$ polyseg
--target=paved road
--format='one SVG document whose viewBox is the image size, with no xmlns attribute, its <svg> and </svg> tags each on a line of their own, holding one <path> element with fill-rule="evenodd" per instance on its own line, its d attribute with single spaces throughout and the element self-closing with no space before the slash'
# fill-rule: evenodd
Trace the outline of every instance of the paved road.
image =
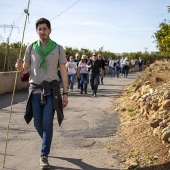
<svg viewBox="0 0 170 170">
<path fill-rule="evenodd" d="M 51 170 L 121 170 L 124 166 L 117 157 L 117 153 L 109 153 L 108 146 L 121 141 L 115 136 L 119 123 L 119 118 L 117 114 L 113 112 L 114 102 L 119 96 L 123 86 L 135 80 L 138 73 L 131 73 L 127 79 L 123 77 L 117 78 L 104 77 L 104 85 L 99 85 L 98 97 L 92 97 L 90 87 L 88 93 L 89 94 L 79 94 L 78 88 L 69 94 L 69 104 L 65 111 L 65 119 L 61 128 L 58 126 L 56 116 L 54 122 L 54 135 L 52 144 L 51 153 L 49 157 L 49 161 L 52 166 Z M 41 141 L 34 128 L 32 122 L 27 126 L 24 120 L 23 116 L 27 95 L 27 90 L 23 90 L 15 94 L 14 102 L 11 120 L 9 137 L 6 160 L 4 169 L 9 170 L 39 170 L 39 156 Z M 11 98 L 11 94 L 0 95 L 0 170 L 3 166 L 4 150 L 5 146 L 6 132 L 8 121 Z"/>
</svg>

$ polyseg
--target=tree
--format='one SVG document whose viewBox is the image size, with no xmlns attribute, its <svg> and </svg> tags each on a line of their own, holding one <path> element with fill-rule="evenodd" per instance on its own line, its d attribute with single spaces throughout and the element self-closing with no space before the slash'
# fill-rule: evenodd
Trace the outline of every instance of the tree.
<svg viewBox="0 0 170 170">
<path fill-rule="evenodd" d="M 159 24 L 159 30 L 157 30 L 154 34 L 154 38 L 156 39 L 157 47 L 161 54 L 166 56 L 169 57 L 170 57 L 170 25 L 167 20 L 164 20 L 163 22 Z"/>
<path fill-rule="evenodd" d="M 20 43 L 21 42 L 15 42 L 17 43 L 13 43 L 9 44 L 9 63 L 10 69 L 8 70 L 7 67 L 7 61 L 4 60 L 6 60 L 7 52 L 7 43 L 1 43 L 0 46 L 0 71 L 7 71 L 16 70 L 15 68 L 15 64 L 18 57 L 19 59 Z M 23 57 L 27 46 L 24 44 L 23 44 L 21 56 L 22 59 Z"/>
</svg>

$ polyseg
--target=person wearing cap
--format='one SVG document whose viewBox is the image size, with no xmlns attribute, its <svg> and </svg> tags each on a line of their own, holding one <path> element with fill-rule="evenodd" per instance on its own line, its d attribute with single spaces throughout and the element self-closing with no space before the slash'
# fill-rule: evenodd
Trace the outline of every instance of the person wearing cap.
<svg viewBox="0 0 170 170">
<path fill-rule="evenodd" d="M 80 68 L 80 83 L 81 89 L 80 94 L 83 94 L 83 90 L 86 95 L 87 93 L 87 87 L 88 75 L 88 71 L 86 65 L 87 67 L 87 60 L 86 55 L 82 55 L 81 61 L 79 63 L 78 68 Z"/>
<path fill-rule="evenodd" d="M 100 81 L 102 85 L 103 83 L 103 78 L 105 74 L 105 61 L 103 59 L 101 54 L 98 55 L 98 60 L 100 60 L 102 67 L 102 74 L 99 79 L 99 83 L 100 85 Z M 101 82 L 100 80 L 101 78 Z"/>
<path fill-rule="evenodd" d="M 75 60 L 74 60 L 77 64 L 78 67 L 80 61 L 80 57 L 79 53 L 76 53 L 75 56 Z M 80 78 L 78 73 L 77 75 L 77 87 L 79 90 L 81 85 L 80 84 Z"/>
<path fill-rule="evenodd" d="M 77 70 L 77 64 L 74 60 L 74 57 L 72 56 L 70 56 L 70 61 L 67 62 L 66 65 L 68 72 L 69 87 L 71 92 L 73 91 L 74 82 Z"/>
<path fill-rule="evenodd" d="M 95 96 L 93 97 L 96 97 L 99 81 L 99 75 L 103 74 L 102 73 L 102 67 L 101 63 L 98 59 L 97 57 L 97 53 L 94 52 L 92 58 L 92 60 L 89 60 L 87 64 L 87 68 L 89 68 L 90 69 L 89 74 L 90 81 L 91 87 L 93 92 L 91 93 Z"/>
</svg>

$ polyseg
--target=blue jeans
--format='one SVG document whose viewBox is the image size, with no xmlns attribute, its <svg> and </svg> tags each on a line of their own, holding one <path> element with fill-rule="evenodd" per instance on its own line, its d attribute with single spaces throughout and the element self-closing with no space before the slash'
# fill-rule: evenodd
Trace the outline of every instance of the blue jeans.
<svg viewBox="0 0 170 170">
<path fill-rule="evenodd" d="M 127 76 L 129 72 L 129 66 L 126 66 L 125 64 L 124 69 L 125 75 L 123 76 L 127 78 Z"/>
<path fill-rule="evenodd" d="M 97 92 L 99 81 L 99 74 L 96 75 L 90 74 L 90 81 L 92 90 L 95 95 Z"/>
<path fill-rule="evenodd" d="M 115 77 L 115 68 L 109 66 L 110 77 Z"/>
<path fill-rule="evenodd" d="M 39 93 L 37 94 L 32 94 L 31 99 L 31 104 L 33 113 L 34 121 L 34 125 L 38 133 L 42 139 L 41 153 L 41 156 L 48 156 L 48 155 L 50 152 L 51 145 L 53 134 L 53 123 L 54 115 L 53 102 L 52 95 L 47 96 L 46 99 L 46 103 L 43 105 L 40 104 L 41 98 L 41 94 Z"/>
<path fill-rule="evenodd" d="M 69 87 L 72 91 L 73 89 L 73 88 L 75 77 L 76 74 L 70 74 L 69 76 L 68 74 Z"/>
<path fill-rule="evenodd" d="M 80 73 L 80 79 L 81 91 L 85 90 L 83 91 L 86 92 L 87 92 L 87 84 L 88 78 L 88 74 L 84 73 Z"/>
<path fill-rule="evenodd" d="M 139 72 L 142 71 L 142 65 L 139 65 Z"/>
<path fill-rule="evenodd" d="M 82 79 L 77 77 L 77 87 L 80 88 L 81 86 L 81 81 L 80 83 L 81 80 Z"/>
<path fill-rule="evenodd" d="M 118 77 L 119 79 L 120 70 L 116 70 L 117 79 Z"/>
<path fill-rule="evenodd" d="M 109 69 L 110 77 L 113 77 L 113 68 L 109 66 Z"/>
</svg>

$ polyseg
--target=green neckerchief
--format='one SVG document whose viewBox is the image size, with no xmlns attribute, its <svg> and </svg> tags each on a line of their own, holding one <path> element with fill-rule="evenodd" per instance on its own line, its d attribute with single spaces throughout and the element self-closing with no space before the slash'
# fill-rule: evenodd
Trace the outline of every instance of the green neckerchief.
<svg viewBox="0 0 170 170">
<path fill-rule="evenodd" d="M 47 71 L 45 59 L 45 57 L 49 54 L 56 48 L 57 44 L 57 43 L 53 41 L 50 39 L 49 39 L 45 47 L 44 52 L 42 49 L 40 42 L 40 40 L 37 41 L 33 43 L 33 47 L 36 52 L 41 56 L 41 60 L 39 64 L 39 68 L 40 67 L 44 66 L 43 67 L 45 74 Z"/>
</svg>

